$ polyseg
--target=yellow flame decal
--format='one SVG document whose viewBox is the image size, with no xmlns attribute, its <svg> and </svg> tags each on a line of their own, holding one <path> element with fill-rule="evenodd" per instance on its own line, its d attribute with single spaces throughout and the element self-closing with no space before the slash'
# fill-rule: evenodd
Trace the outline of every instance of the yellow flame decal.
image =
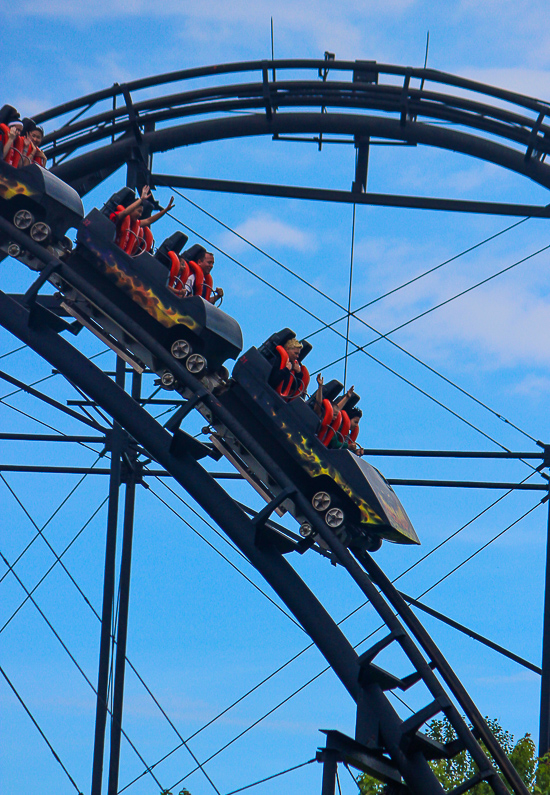
<svg viewBox="0 0 550 795">
<path fill-rule="evenodd" d="M 0 175 L 0 197 L 7 200 L 11 199 L 15 196 L 19 195 L 30 196 L 36 195 L 36 192 L 23 183 L 15 179 L 11 179 L 3 175 Z"/>
<path fill-rule="evenodd" d="M 350 498 L 358 507 L 361 512 L 361 524 L 385 524 L 384 520 L 377 514 L 365 500 L 356 493 L 342 477 L 336 468 L 323 463 L 320 457 L 312 448 L 308 438 L 302 434 L 299 435 L 299 444 L 294 440 L 291 433 L 287 432 L 286 435 L 288 440 L 295 448 L 310 475 L 314 477 L 322 475 L 326 475 L 338 485 Z"/>
<path fill-rule="evenodd" d="M 177 325 L 184 325 L 195 333 L 199 333 L 202 328 L 198 322 L 188 315 L 179 312 L 169 305 L 165 304 L 152 289 L 148 288 L 137 276 L 126 271 L 116 261 L 115 253 L 111 250 L 102 250 L 96 246 L 89 235 L 86 235 L 88 248 L 96 254 L 108 275 L 113 277 L 117 285 L 124 291 L 139 305 L 158 322 L 168 328 Z M 186 299 L 174 299 L 184 301 Z"/>
</svg>

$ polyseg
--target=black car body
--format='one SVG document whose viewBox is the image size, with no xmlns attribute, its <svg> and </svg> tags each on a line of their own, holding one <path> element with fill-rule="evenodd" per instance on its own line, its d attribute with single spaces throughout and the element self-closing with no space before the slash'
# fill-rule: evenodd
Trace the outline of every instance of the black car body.
<svg viewBox="0 0 550 795">
<path fill-rule="evenodd" d="M 15 226 L 27 232 L 38 242 L 51 247 L 54 253 L 59 254 L 71 244 L 64 237 L 69 229 L 77 227 L 84 215 L 81 198 L 75 190 L 47 170 L 36 164 L 19 168 L 15 168 L 0 159 L 0 215 L 13 224 L 19 211 L 25 225 L 15 222 Z M 41 264 L 20 246 L 10 248 L 11 241 L 3 234 L 0 238 L 0 251 L 15 257 L 34 269 L 40 269 Z M 34 238 L 33 233 L 36 224 L 48 225 L 46 231 L 42 225 L 42 236 Z"/>
<path fill-rule="evenodd" d="M 242 349 L 242 333 L 238 322 L 200 296 L 179 297 L 167 287 L 168 269 L 161 261 L 146 251 L 133 258 L 121 250 L 115 242 L 116 226 L 102 213 L 94 208 L 78 227 L 76 248 L 67 260 L 67 265 L 74 269 L 97 291 L 108 298 L 169 350 L 178 340 L 188 342 L 189 350 L 184 358 L 184 364 L 192 353 L 205 358 L 206 363 L 200 377 L 218 373 L 227 359 L 235 359 Z M 100 301 L 93 302 L 83 291 L 77 292 L 71 285 L 54 277 L 53 281 L 63 294 L 66 310 L 110 344 L 111 337 L 135 355 L 141 363 L 162 376 L 166 372 L 165 367 L 131 336 L 121 324 L 114 321 L 103 309 Z"/>
<path fill-rule="evenodd" d="M 379 471 L 348 449 L 327 449 L 316 436 L 320 420 L 310 406 L 300 398 L 287 402 L 268 383 L 272 365 L 256 348 L 252 348 L 239 358 L 233 370 L 229 389 L 219 396 L 219 400 L 262 445 L 281 469 L 289 476 L 303 494 L 311 501 L 318 492 L 326 492 L 330 497 L 330 506 L 339 506 L 345 516 L 344 523 L 334 531 L 351 548 L 375 550 L 384 539 L 403 544 L 420 544 L 419 540 L 406 513 L 395 493 Z M 266 499 L 276 497 L 281 490 L 276 482 L 231 433 L 213 417 L 211 422 L 216 432 L 212 438 L 215 447 L 228 458 Z M 281 505 L 292 514 L 301 525 L 304 521 L 290 498 Z"/>
</svg>

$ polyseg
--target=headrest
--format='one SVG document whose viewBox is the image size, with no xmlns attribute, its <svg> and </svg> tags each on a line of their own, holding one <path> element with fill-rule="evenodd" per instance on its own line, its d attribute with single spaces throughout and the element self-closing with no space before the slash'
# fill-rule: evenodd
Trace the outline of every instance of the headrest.
<svg viewBox="0 0 550 795">
<path fill-rule="evenodd" d="M 313 347 L 311 343 L 307 340 L 301 340 L 302 348 L 299 357 L 300 362 L 309 354 Z"/>
<path fill-rule="evenodd" d="M 19 113 L 13 106 L 5 104 L 0 109 L 0 123 L 7 124 L 19 118 Z"/>
<path fill-rule="evenodd" d="M 124 187 L 110 197 L 101 210 L 102 213 L 108 217 L 115 211 L 117 206 L 120 205 L 127 207 L 135 201 L 136 201 L 136 196 L 134 191 L 128 187 Z"/>
<path fill-rule="evenodd" d="M 188 262 L 192 261 L 197 262 L 201 259 L 203 259 L 206 253 L 206 249 L 199 244 L 195 244 L 188 249 L 187 249 L 182 253 L 182 257 Z"/>
<path fill-rule="evenodd" d="M 355 407 L 359 403 L 360 399 L 360 395 L 353 393 L 351 397 L 347 400 L 344 406 L 345 411 L 349 414 L 349 411 Z"/>
<path fill-rule="evenodd" d="M 258 349 L 261 354 L 270 361 L 274 361 L 276 348 L 278 345 L 283 346 L 290 339 L 296 336 L 294 331 L 289 328 L 285 328 L 271 335 Z"/>
<path fill-rule="evenodd" d="M 343 384 L 337 380 L 333 379 L 324 386 L 323 391 L 323 397 L 326 398 L 332 402 L 334 402 L 339 394 L 343 389 Z"/>
<path fill-rule="evenodd" d="M 170 260 L 167 252 L 172 251 L 179 255 L 188 238 L 182 231 L 177 231 L 164 240 L 157 250 L 156 257 L 160 261 L 168 266 L 170 265 Z"/>
</svg>

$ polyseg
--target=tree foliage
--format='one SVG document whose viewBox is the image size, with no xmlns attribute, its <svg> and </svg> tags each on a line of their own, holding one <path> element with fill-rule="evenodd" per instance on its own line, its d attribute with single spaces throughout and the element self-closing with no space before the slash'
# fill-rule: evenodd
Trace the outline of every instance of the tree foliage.
<svg viewBox="0 0 550 795">
<path fill-rule="evenodd" d="M 502 728 L 497 720 L 486 718 L 487 725 L 509 758 L 532 795 L 550 795 L 550 752 L 541 758 L 537 758 L 535 745 L 529 733 L 516 742 L 512 734 Z M 450 791 L 474 776 L 478 770 L 467 751 L 462 751 L 452 758 L 434 761 L 429 763 L 437 778 L 446 792 Z M 427 726 L 426 735 L 444 745 L 456 739 L 456 734 L 448 719 L 433 719 Z M 362 795 L 384 795 L 388 791 L 385 785 L 367 774 L 363 774 L 357 779 Z M 474 795 L 493 795 L 493 791 L 488 783 L 482 781 L 469 791 Z M 490 756 L 482 742 L 485 753 Z"/>
</svg>

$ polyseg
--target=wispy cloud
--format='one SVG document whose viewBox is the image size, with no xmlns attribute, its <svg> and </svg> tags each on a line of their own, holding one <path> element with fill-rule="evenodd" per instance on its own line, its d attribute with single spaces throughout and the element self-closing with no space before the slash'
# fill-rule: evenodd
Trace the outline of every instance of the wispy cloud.
<svg viewBox="0 0 550 795">
<path fill-rule="evenodd" d="M 440 360 L 453 360 L 459 345 L 469 350 L 475 361 L 486 370 L 521 365 L 547 366 L 550 362 L 550 350 L 542 330 L 550 325 L 550 301 L 545 283 L 546 267 L 550 259 L 549 252 L 542 252 L 530 262 L 529 278 L 524 277 L 529 264 L 520 265 L 519 269 L 503 275 L 454 300 L 399 331 L 392 338 L 413 350 L 421 350 Z M 507 254 L 485 258 L 481 253 L 469 260 L 467 272 L 457 272 L 456 267 L 433 274 L 396 293 L 365 312 L 361 317 L 385 332 L 454 296 L 521 257 L 511 251 Z M 383 293 L 384 287 L 399 284 L 400 273 L 411 275 L 410 262 L 417 260 L 418 254 L 409 256 L 407 244 L 381 240 L 364 245 L 361 252 L 370 254 L 376 278 L 369 277 L 369 283 L 377 285 L 377 294 Z M 537 384 L 533 381 L 525 384 L 524 389 L 536 390 Z M 430 256 L 424 260 L 437 262 L 438 257 Z"/>
<path fill-rule="evenodd" d="M 550 393 L 550 377 L 541 375 L 529 374 L 516 384 L 513 390 L 516 394 L 519 394 L 529 398 L 537 398 L 535 399 L 547 398 Z"/>
<path fill-rule="evenodd" d="M 287 223 L 267 213 L 257 213 L 236 227 L 236 232 L 259 247 L 284 247 L 302 252 L 315 250 L 316 246 L 314 237 L 302 229 Z M 241 250 L 248 247 L 246 243 L 235 236 L 228 233 L 223 243 L 229 251 Z"/>
</svg>

